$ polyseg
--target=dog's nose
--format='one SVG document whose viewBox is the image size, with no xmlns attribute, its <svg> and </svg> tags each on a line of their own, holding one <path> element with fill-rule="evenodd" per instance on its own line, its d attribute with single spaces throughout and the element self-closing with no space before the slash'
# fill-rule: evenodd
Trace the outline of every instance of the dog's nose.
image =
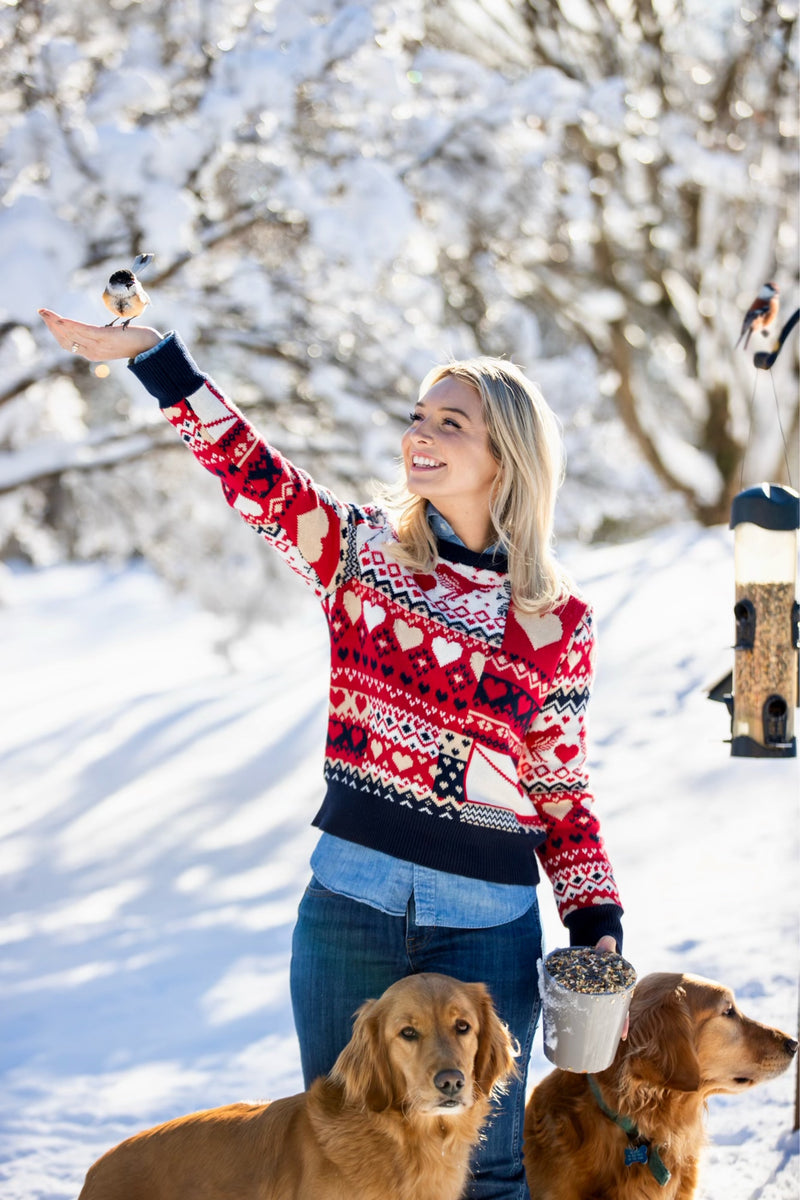
<svg viewBox="0 0 800 1200">
<path fill-rule="evenodd" d="M 436 1088 L 446 1097 L 456 1097 L 464 1087 L 465 1081 L 464 1075 L 460 1070 L 454 1069 L 446 1069 L 438 1072 L 435 1076 L 433 1081 Z"/>
<path fill-rule="evenodd" d="M 798 1047 L 797 1041 L 788 1037 L 784 1037 L 784 1047 L 785 1051 L 789 1056 L 793 1056 L 796 1052 Z"/>
</svg>

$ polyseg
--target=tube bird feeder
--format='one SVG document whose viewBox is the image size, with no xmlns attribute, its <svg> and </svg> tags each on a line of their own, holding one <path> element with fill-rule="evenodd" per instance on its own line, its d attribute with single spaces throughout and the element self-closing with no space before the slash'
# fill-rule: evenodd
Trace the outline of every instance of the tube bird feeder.
<svg viewBox="0 0 800 1200">
<path fill-rule="evenodd" d="M 732 726 L 731 755 L 746 757 L 796 757 L 795 712 L 798 702 L 798 634 L 799 612 L 796 594 L 800 497 L 795 490 L 767 483 L 746 489 L 733 497 L 730 526 L 734 531 L 735 595 L 735 635 L 732 701 Z"/>
</svg>

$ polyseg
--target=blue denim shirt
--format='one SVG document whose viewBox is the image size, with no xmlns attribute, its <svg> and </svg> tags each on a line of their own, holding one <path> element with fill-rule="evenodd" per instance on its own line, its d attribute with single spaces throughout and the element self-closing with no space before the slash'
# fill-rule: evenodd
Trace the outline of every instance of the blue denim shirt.
<svg viewBox="0 0 800 1200">
<path fill-rule="evenodd" d="M 416 924 L 456 928 L 484 928 L 507 923 L 520 917 L 535 902 L 536 892 L 534 886 L 497 884 L 422 867 L 323 832 L 311 857 L 311 866 L 318 881 L 329 890 L 367 904 L 391 915 L 405 915 L 408 903 L 413 893 Z M 429 503 L 428 513 L 432 528 L 438 537 L 464 545 L 444 517 Z"/>
<path fill-rule="evenodd" d="M 418 925 L 457 928 L 485 928 L 510 922 L 525 913 L 535 901 L 536 891 L 533 886 L 497 884 L 426 868 L 323 833 L 311 857 L 312 870 L 318 881 L 329 890 L 362 902 L 391 915 L 404 916 L 412 893 L 415 901 L 415 920 Z"/>
</svg>

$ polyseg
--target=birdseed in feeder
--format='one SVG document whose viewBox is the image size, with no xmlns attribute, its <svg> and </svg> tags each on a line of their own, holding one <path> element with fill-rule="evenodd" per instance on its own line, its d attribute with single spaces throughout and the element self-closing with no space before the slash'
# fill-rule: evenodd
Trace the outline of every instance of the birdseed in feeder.
<svg viewBox="0 0 800 1200">
<path fill-rule="evenodd" d="M 791 699 L 790 690 L 796 674 L 795 651 L 792 641 L 791 613 L 795 594 L 794 584 L 783 582 L 761 583 L 743 582 L 736 586 L 736 601 L 750 600 L 757 614 L 756 641 L 752 651 L 737 654 L 735 670 L 735 689 L 739 700 L 752 704 L 755 710 L 759 710 L 765 687 L 786 692 L 787 700 Z"/>
</svg>

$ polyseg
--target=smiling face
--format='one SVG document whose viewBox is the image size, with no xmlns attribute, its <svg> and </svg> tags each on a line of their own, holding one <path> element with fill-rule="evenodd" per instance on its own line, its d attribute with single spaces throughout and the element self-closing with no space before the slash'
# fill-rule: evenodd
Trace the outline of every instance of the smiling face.
<svg viewBox="0 0 800 1200">
<path fill-rule="evenodd" d="M 402 451 L 408 490 L 431 501 L 470 549 L 483 550 L 493 539 L 489 503 L 490 492 L 500 466 L 491 451 L 487 428 L 483 418 L 481 396 L 471 384 L 452 376 L 445 376 L 432 386 L 419 400 L 411 416 L 411 423 L 402 440 Z"/>
</svg>

